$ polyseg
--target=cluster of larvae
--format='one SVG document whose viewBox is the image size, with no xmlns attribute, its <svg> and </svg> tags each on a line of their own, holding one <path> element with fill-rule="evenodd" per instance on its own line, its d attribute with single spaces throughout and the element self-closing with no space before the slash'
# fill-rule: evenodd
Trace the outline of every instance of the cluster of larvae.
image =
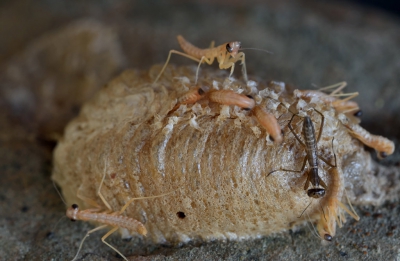
<svg viewBox="0 0 400 261">
<path fill-rule="evenodd" d="M 320 91 L 290 90 L 281 82 L 244 82 L 222 76 L 220 72 L 206 71 L 192 85 L 194 72 L 191 67 L 163 67 L 163 77 L 156 76 L 161 67 L 155 66 L 148 71 L 127 70 L 107 85 L 90 101 L 83 106 L 79 116 L 69 123 L 55 151 L 53 178 L 61 187 L 67 203 L 73 205 L 66 214 L 73 219 L 91 220 L 115 227 L 125 234 L 139 233 L 155 243 L 179 243 L 193 240 L 238 239 L 253 238 L 285 230 L 307 221 L 316 222 L 319 238 L 330 241 L 335 235 L 336 225 L 343 226 L 346 211 L 355 219 L 359 218 L 344 199 L 344 178 L 355 173 L 343 173 L 346 164 L 363 164 L 364 144 L 373 148 L 383 157 L 394 152 L 394 144 L 385 138 L 370 134 L 359 126 L 359 109 L 357 103 Z M 109 209 L 101 216 L 98 209 Z"/>
<path fill-rule="evenodd" d="M 342 113 L 324 99 L 331 97 L 323 93 L 308 98 L 305 91 L 287 92 L 283 83 L 272 83 L 265 85 L 250 82 L 250 86 L 237 81 L 208 73 L 202 80 L 200 93 L 200 87 L 192 87 L 185 76 L 193 72 L 189 68 L 170 69 L 160 84 L 153 85 L 145 72 L 127 71 L 112 81 L 82 108 L 80 115 L 67 126 L 64 137 L 59 143 L 55 152 L 53 178 L 61 187 L 68 204 L 79 203 L 83 209 L 91 206 L 84 199 L 89 198 L 104 206 L 97 193 L 105 169 L 105 178 L 101 193 L 114 211 L 118 210 L 132 198 L 158 195 L 174 191 L 170 195 L 154 199 L 139 200 L 127 207 L 125 214 L 145 224 L 151 239 L 156 242 L 182 242 L 198 237 L 203 239 L 256 237 L 287 229 L 309 217 L 322 224 L 325 220 L 336 220 L 342 209 L 340 204 L 343 193 L 343 183 L 346 173 L 342 173 L 342 162 L 364 150 L 359 140 L 385 154 L 393 152 L 393 144 L 384 138 L 370 135 L 357 124 L 357 118 Z M 336 167 L 332 167 L 323 162 L 319 162 L 319 178 L 324 181 L 326 194 L 318 199 L 311 199 L 304 189 L 310 168 L 303 173 L 277 172 L 270 174 L 274 170 L 286 169 L 301 170 L 306 151 L 295 135 L 303 140 L 302 127 L 304 120 L 301 116 L 293 118 L 294 112 L 311 120 L 320 139 L 316 151 L 333 165 L 336 154 Z M 188 103 L 191 99 L 184 101 L 190 94 L 202 98 L 195 102 Z M 314 201 L 307 209 L 308 214 L 298 218 L 310 202 Z M 324 214 L 320 208 L 320 204 L 325 208 L 334 208 Z M 327 234 L 334 236 L 334 223 Z"/>
</svg>

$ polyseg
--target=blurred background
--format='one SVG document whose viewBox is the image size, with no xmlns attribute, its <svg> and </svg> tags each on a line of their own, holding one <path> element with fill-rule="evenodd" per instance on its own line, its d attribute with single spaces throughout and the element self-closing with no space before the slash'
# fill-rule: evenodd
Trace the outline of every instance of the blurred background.
<svg viewBox="0 0 400 261">
<path fill-rule="evenodd" d="M 353 2 L 358 4 L 361 5 L 379 10 L 382 10 L 388 13 L 394 14 L 394 15 L 398 16 L 400 13 L 400 5 L 398 1 L 392 0 L 379 1 L 377 0 L 349 0 L 349 2 Z"/>
<path fill-rule="evenodd" d="M 137 1 L 107 0 L 98 1 L 4 0 L 0 2 L 0 159 L 0 260 L 72 260 L 81 238 L 92 227 L 84 222 L 69 223 L 67 219 L 56 222 L 64 215 L 65 207 L 51 184 L 51 153 L 67 122 L 79 112 L 80 106 L 108 81 L 127 68 L 146 70 L 156 63 L 164 63 L 170 49 L 181 50 L 175 38 L 179 34 L 198 47 L 205 48 L 215 39 L 216 45 L 235 40 L 242 42 L 242 46 L 266 49 L 274 54 L 251 50 L 245 51 L 249 78 L 261 81 L 279 80 L 302 89 L 314 89 L 313 85 L 323 87 L 342 81 L 347 81 L 346 93 L 358 91 L 360 95 L 355 99 L 363 111 L 362 126 L 373 133 L 383 135 L 395 141 L 400 140 L 399 94 L 400 74 L 400 10 L 397 1 L 314 1 L 310 0 L 256 1 L 221 0 L 187 1 L 180 0 L 160 1 Z M 338 232 L 337 241 L 322 248 L 318 239 L 314 238 L 307 228 L 246 242 L 218 242 L 195 246 L 147 246 L 138 241 L 124 242 L 117 237 L 109 239 L 122 253 L 150 255 L 146 257 L 136 257 L 131 260 L 281 260 L 300 259 L 392 260 L 398 256 L 399 233 L 395 224 L 399 222 L 400 211 L 395 197 L 383 206 L 360 206 L 358 210 L 363 219 L 358 223 L 350 222 Z M 119 260 L 112 251 L 100 241 L 100 233 L 90 237 L 84 244 L 82 253 L 86 260 Z M 380 164 L 398 172 L 400 155 L 398 151 Z M 173 55 L 170 62 L 179 65 L 193 65 L 193 61 Z M 240 77 L 240 70 L 236 70 L 235 76 Z"/>
</svg>

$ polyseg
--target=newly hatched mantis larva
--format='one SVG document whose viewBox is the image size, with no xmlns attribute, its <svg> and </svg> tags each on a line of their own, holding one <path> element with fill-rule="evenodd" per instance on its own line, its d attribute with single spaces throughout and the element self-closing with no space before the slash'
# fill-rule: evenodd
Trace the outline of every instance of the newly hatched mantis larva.
<svg viewBox="0 0 400 261">
<path fill-rule="evenodd" d="M 97 196 L 103 169 L 99 173 L 98 166 L 104 166 L 104 157 L 114 159 L 109 165 L 119 173 L 113 178 L 108 170 L 101 192 L 114 210 L 120 210 L 130 198 L 126 198 L 127 192 L 132 198 L 168 192 L 181 183 L 180 194 L 152 200 L 151 204 L 130 205 L 123 214 L 143 222 L 148 232 L 146 239 L 155 243 L 184 244 L 197 238 L 206 238 L 206 243 L 215 239 L 236 240 L 243 237 L 252 238 L 279 232 L 302 222 L 305 214 L 310 214 L 310 221 L 323 222 L 335 219 L 342 210 L 338 202 L 327 202 L 331 194 L 341 201 L 345 183 L 373 173 L 362 144 L 350 135 L 350 130 L 344 125 L 357 124 L 355 120 L 344 121 L 345 115 L 317 97 L 301 100 L 283 85 L 270 86 L 263 82 L 251 85 L 228 79 L 220 71 L 205 70 L 201 84 L 187 89 L 189 80 L 178 86 L 175 76 L 191 78 L 190 67 L 169 67 L 157 84 L 152 83 L 162 66 L 156 66 L 154 78 L 150 79 L 146 73 L 140 74 L 128 71 L 113 81 L 109 89 L 103 89 L 94 101 L 83 106 L 84 113 L 70 123 L 55 152 L 54 180 L 68 192 L 70 204 L 77 203 L 76 191 L 84 191 L 83 195 L 96 200 L 103 209 L 107 209 Z M 319 161 L 319 176 L 327 185 L 325 196 L 316 199 L 307 196 L 307 191 L 315 187 L 309 182 L 307 190 L 303 189 L 307 174 L 302 175 L 301 179 L 293 173 L 282 173 L 265 178 L 269 171 L 283 168 L 300 170 L 306 152 L 286 126 L 292 115 L 292 107 L 307 114 L 314 125 L 317 139 L 322 117 L 310 108 L 318 109 L 325 117 L 322 136 L 318 144 L 318 153 L 334 164 L 333 153 L 328 145 L 334 135 L 339 183 L 332 179 L 332 169 Z M 253 95 L 256 106 L 261 106 L 279 119 L 278 123 L 287 130 L 280 145 L 267 143 L 264 129 L 255 118 L 254 109 L 247 111 L 235 105 L 221 105 L 208 99 L 208 91 L 231 90 L 243 96 L 229 100 L 238 102 L 248 94 Z M 291 123 L 296 134 L 305 143 L 301 130 L 303 119 L 295 116 Z M 286 108 L 278 108 L 277 102 L 267 101 L 269 97 L 283 103 Z M 310 201 L 318 204 L 310 204 L 301 219 L 297 218 Z M 174 112 L 170 110 L 179 103 L 183 105 Z M 363 188 L 364 184 L 354 183 L 355 189 Z M 313 195 L 319 196 L 319 191 L 311 191 Z M 117 198 L 108 197 L 107 193 L 114 194 Z M 325 233 L 334 236 L 331 229 Z M 310 169 L 307 162 L 304 172 Z M 121 88 L 121 84 L 125 84 L 128 88 Z M 320 185 L 317 189 L 326 190 Z M 85 160 L 90 155 L 91 161 Z M 368 183 L 367 187 L 375 186 Z"/>
<path fill-rule="evenodd" d="M 258 105 L 254 107 L 253 112 L 254 115 L 257 119 L 260 124 L 270 135 L 270 139 L 277 144 L 278 144 L 282 143 L 283 139 L 283 133 L 281 128 L 277 120 L 273 114 L 266 109 L 265 104 L 263 105 Z M 280 105 L 284 106 L 286 108 L 284 104 L 280 102 Z M 269 97 L 268 98 L 276 101 L 276 100 Z"/>
<path fill-rule="evenodd" d="M 111 207 L 104 197 L 101 193 L 101 188 L 106 175 L 106 165 L 105 167 L 104 174 L 100 183 L 97 193 L 101 200 L 107 208 L 108 210 L 101 212 L 101 207 L 92 200 L 79 196 L 81 198 L 90 204 L 96 206 L 96 208 L 90 209 L 80 210 L 77 204 L 73 204 L 66 212 L 66 216 L 73 221 L 79 220 L 86 221 L 93 221 L 104 224 L 87 232 L 80 244 L 78 251 L 72 261 L 76 260 L 82 247 L 84 241 L 90 234 L 109 226 L 114 227 L 101 238 L 102 242 L 111 248 L 127 261 L 129 260 L 113 246 L 104 240 L 120 228 L 124 228 L 138 233 L 142 235 L 146 236 L 147 230 L 143 224 L 139 221 L 130 217 L 124 216 L 123 213 L 130 204 L 135 200 L 142 199 L 157 198 L 171 194 L 172 192 L 156 196 L 132 198 L 122 207 L 120 211 L 113 212 Z"/>
<path fill-rule="evenodd" d="M 348 122 L 346 123 L 341 122 L 349 129 L 350 136 L 351 135 L 361 141 L 365 145 L 374 149 L 377 151 L 377 156 L 381 159 L 386 157 L 389 155 L 393 154 L 395 147 L 394 142 L 391 141 L 384 137 L 377 135 L 370 134 L 370 133 L 359 125 L 353 124 Z"/>
<path fill-rule="evenodd" d="M 343 210 L 353 217 L 358 222 L 360 218 L 353 208 L 345 193 L 345 195 L 351 208 L 351 212 L 340 200 L 342 195 L 341 189 L 343 180 L 339 173 L 339 169 L 335 167 L 331 169 L 330 175 L 331 179 L 330 186 L 327 194 L 324 209 L 326 210 L 322 210 L 321 215 L 317 224 L 317 229 L 319 236 L 323 239 L 327 241 L 331 241 L 336 232 L 336 222 L 341 228 L 346 220 L 344 215 Z"/>
<path fill-rule="evenodd" d="M 245 110 L 252 110 L 254 115 L 257 119 L 261 126 L 269 133 L 272 140 L 278 144 L 281 143 L 283 138 L 281 129 L 277 120 L 273 114 L 267 111 L 264 107 L 259 105 L 255 106 L 255 102 L 252 96 L 237 93 L 232 90 L 215 90 L 209 91 L 205 95 L 203 89 L 199 87 L 195 87 L 177 99 L 177 103 L 171 111 L 175 111 L 181 104 L 188 104 L 195 103 L 203 97 L 207 97 L 211 102 L 215 102 L 224 105 L 234 105 L 239 107 Z"/>
<path fill-rule="evenodd" d="M 291 124 L 295 116 L 301 117 L 294 113 L 288 124 L 289 128 L 298 142 L 304 147 L 307 153 L 306 157 L 304 158 L 301 170 L 293 170 L 283 169 L 275 170 L 269 173 L 268 176 L 273 173 L 277 171 L 296 172 L 300 173 L 304 171 L 307 161 L 311 169 L 308 171 L 307 178 L 304 188 L 306 190 L 309 197 L 317 198 L 321 198 L 325 195 L 325 191 L 327 187 L 324 181 L 319 177 L 318 170 L 318 158 L 334 169 L 337 165 L 333 165 L 320 155 L 318 155 L 318 150 L 317 145 L 321 138 L 324 124 L 324 120 L 325 118 L 322 113 L 314 109 L 322 117 L 320 129 L 317 140 L 315 137 L 315 132 L 313 124 L 311 119 L 308 115 L 304 117 L 303 126 L 303 135 L 305 142 L 302 141 L 299 136 L 295 133 L 293 128 Z M 313 188 L 307 190 L 310 183 L 312 184 Z M 319 187 L 321 184 L 322 188 Z"/>
<path fill-rule="evenodd" d="M 310 99 L 314 97 L 317 97 L 323 101 L 331 104 L 333 108 L 337 111 L 345 114 L 350 113 L 354 116 L 359 117 L 362 115 L 362 111 L 359 108 L 357 103 L 350 100 L 358 95 L 358 92 L 351 93 L 345 94 L 339 92 L 348 84 L 345 82 L 341 82 L 336 84 L 319 89 L 322 90 L 327 90 L 337 88 L 329 94 L 329 95 L 319 91 L 307 90 L 296 90 L 296 96 L 300 98 Z M 378 158 L 382 158 L 386 157 L 394 152 L 394 143 L 386 138 L 376 135 L 371 134 L 360 126 L 360 125 L 352 123 L 346 119 L 341 119 L 343 125 L 349 129 L 349 133 L 354 137 L 359 140 L 367 146 L 374 148 L 377 152 Z M 337 99 L 341 96 L 349 96 L 344 99 Z"/>
<path fill-rule="evenodd" d="M 250 110 L 254 108 L 255 104 L 255 102 L 253 98 L 249 95 L 247 95 L 239 94 L 231 90 L 217 90 L 215 91 L 211 91 L 208 93 L 208 97 L 210 101 L 225 105 L 235 105 L 246 110 Z"/>
<path fill-rule="evenodd" d="M 318 90 L 296 90 L 296 95 L 297 97 L 310 100 L 315 97 L 325 102 L 330 104 L 337 111 L 343 113 L 349 113 L 351 112 L 357 117 L 361 116 L 362 112 L 356 102 L 351 100 L 359 94 L 358 92 L 350 93 L 341 93 L 342 90 L 347 86 L 347 82 L 340 82 L 336 84 L 321 88 Z M 331 90 L 329 89 L 335 89 L 330 93 L 328 94 L 321 91 Z M 339 97 L 347 97 L 343 99 L 339 99 Z"/>
<path fill-rule="evenodd" d="M 186 57 L 195 61 L 199 63 L 196 73 L 195 84 L 197 83 L 198 75 L 199 70 L 201 63 L 205 62 L 210 65 L 212 64 L 215 59 L 217 59 L 220 69 L 226 69 L 231 68 L 230 77 L 233 73 L 236 61 L 241 61 L 243 77 L 245 82 L 249 81 L 248 80 L 246 67 L 245 60 L 245 54 L 238 51 L 241 47 L 241 43 L 237 41 L 228 42 L 218 46 L 214 48 L 214 42 L 213 40 L 209 48 L 205 49 L 201 49 L 193 45 L 187 41 L 179 34 L 177 37 L 179 43 L 181 47 L 184 52 L 174 50 L 170 50 L 168 57 L 162 69 L 156 78 L 154 83 L 156 83 L 164 71 L 169 62 L 172 53 L 174 53 Z"/>
<path fill-rule="evenodd" d="M 335 167 L 332 167 L 329 174 L 330 178 L 330 182 L 325 199 L 323 203 L 324 207 L 321 206 L 321 211 L 319 220 L 317 223 L 317 236 L 322 239 L 327 241 L 331 241 L 335 235 L 336 231 L 336 224 L 337 222 L 340 228 L 346 221 L 343 210 L 351 216 L 358 222 L 360 218 L 352 206 L 346 194 L 344 195 L 347 199 L 351 209 L 350 211 L 340 200 L 344 192 L 341 189 L 343 180 L 340 176 L 337 161 L 336 155 L 334 151 L 333 145 L 334 137 L 332 140 L 332 150 L 334 155 L 335 161 Z M 303 214 L 311 203 L 307 207 L 302 214 Z"/>
</svg>

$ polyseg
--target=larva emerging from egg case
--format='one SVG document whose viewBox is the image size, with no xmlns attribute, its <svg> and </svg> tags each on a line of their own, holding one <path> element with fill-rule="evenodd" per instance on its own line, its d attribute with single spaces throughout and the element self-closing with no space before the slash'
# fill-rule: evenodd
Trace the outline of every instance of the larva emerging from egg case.
<svg viewBox="0 0 400 261">
<path fill-rule="evenodd" d="M 179 97 L 188 90 L 187 78 L 175 78 L 194 75 L 188 67 L 174 68 L 169 66 L 161 82 L 151 85 L 160 67 L 156 66 L 148 72 L 126 71 L 112 81 L 81 109 L 80 115 L 67 126 L 64 137 L 55 149 L 53 178 L 61 187 L 68 205 L 76 203 L 84 208 L 88 206 L 77 197 L 77 193 L 101 203 L 95 193 L 102 177 L 105 158 L 109 164 L 101 193 L 113 209 L 119 209 L 131 198 L 158 195 L 174 191 L 172 195 L 152 201 L 138 201 L 126 209 L 125 214 L 143 223 L 148 231 L 147 238 L 156 243 L 179 243 L 197 239 L 208 241 L 216 239 L 236 239 L 253 238 L 288 229 L 309 219 L 318 221 L 325 198 L 307 208 L 307 214 L 298 219 L 311 200 L 303 189 L 306 176 L 298 173 L 283 173 L 266 176 L 272 170 L 280 168 L 300 169 L 305 153 L 286 125 L 291 116 L 288 107 L 303 114 L 314 107 L 325 115 L 324 132 L 318 145 L 319 153 L 328 159 L 332 159 L 332 137 L 335 137 L 334 149 L 338 159 L 346 158 L 348 163 L 352 157 L 359 161 L 363 157 L 354 157 L 363 151 L 362 145 L 349 134 L 347 128 L 337 119 L 335 110 L 323 102 L 310 104 L 287 93 L 283 85 L 267 85 L 252 86 L 205 71 L 200 83 L 212 89 L 228 89 L 253 96 L 258 105 L 263 104 L 265 109 L 276 117 L 284 135 L 282 144 L 271 142 L 265 130 L 257 121 L 252 111 L 246 111 L 237 107 L 218 104 L 202 99 L 194 104 L 185 104 L 172 111 Z M 332 179 L 329 175 L 330 168 L 322 164 L 320 168 L 320 176 L 326 183 L 329 191 Z M 338 164 L 340 179 L 345 179 L 347 174 L 342 172 L 343 165 Z M 311 114 L 311 120 L 319 126 L 321 118 Z M 298 132 L 301 120 L 294 120 L 292 125 Z M 336 194 L 343 195 L 344 186 L 342 182 Z"/>
</svg>

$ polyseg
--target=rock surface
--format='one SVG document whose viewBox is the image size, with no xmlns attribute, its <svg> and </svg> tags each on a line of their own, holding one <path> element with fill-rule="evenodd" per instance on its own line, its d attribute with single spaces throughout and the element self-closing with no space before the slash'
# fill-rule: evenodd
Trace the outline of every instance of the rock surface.
<svg viewBox="0 0 400 261">
<path fill-rule="evenodd" d="M 346 4 L 332 4 L 324 2 L 302 1 L 294 3 L 290 1 L 267 1 L 250 3 L 221 1 L 217 4 L 188 4 L 178 1 L 164 2 L 157 5 L 149 4 L 145 1 L 131 2 L 116 1 L 110 2 L 33 1 L 19 0 L 2 2 L 0 34 L 1 67 L 5 68 L 25 53 L 40 35 L 63 30 L 62 27 L 78 18 L 90 18 L 101 22 L 105 28 L 112 27 L 118 36 L 127 67 L 145 69 L 156 63 L 164 62 L 169 49 L 179 49 L 174 36 L 180 34 L 199 47 L 208 47 L 211 40 L 216 40 L 216 44 L 231 40 L 241 40 L 244 47 L 260 47 L 273 51 L 274 55 L 246 51 L 249 74 L 258 76 L 263 80 L 277 80 L 296 85 L 302 89 L 309 89 L 312 82 L 322 87 L 345 80 L 349 83 L 348 92 L 360 91 L 360 95 L 357 100 L 364 112 L 362 119 L 364 127 L 373 133 L 399 140 L 399 101 L 398 88 L 400 80 L 396 75 L 399 70 L 399 19 L 386 14 Z M 92 226 L 83 222 L 70 222 L 64 219 L 57 223 L 66 211 L 50 182 L 51 158 L 49 144 L 35 139 L 38 134 L 35 129 L 27 129 L 25 123 L 14 117 L 10 108 L 3 103 L 1 114 L 1 140 L 0 225 L 0 256 L 6 260 L 67 260 L 72 259 L 83 236 Z M 344 258 L 348 260 L 377 259 L 392 260 L 398 256 L 399 234 L 397 226 L 400 212 L 396 201 L 399 195 L 397 183 L 399 155 L 397 150 L 394 156 L 382 161 L 386 166 L 370 161 L 373 178 L 368 181 L 386 192 L 379 202 L 392 201 L 380 206 L 360 206 L 357 210 L 362 219 L 357 223 L 351 221 L 346 224 L 347 229 L 338 230 L 337 239 L 333 244 L 323 247 L 307 228 L 258 239 L 235 242 L 214 242 L 197 246 L 174 248 L 146 244 L 137 238 L 128 243 L 122 241 L 117 237 L 111 237 L 109 241 L 132 260 L 241 260 L 307 260 L 314 259 L 323 260 Z M 118 260 L 112 251 L 99 240 L 101 233 L 92 235 L 85 243 L 82 254 L 85 260 Z M 26 69 L 18 68 L 24 75 L 27 92 L 32 92 L 35 75 L 27 75 Z M 172 64 L 193 64 L 186 59 L 173 57 Z M 379 193 L 372 191 L 374 200 L 380 197 Z M 51 66 L 42 73 L 51 75 Z M 0 87 L 2 91 L 6 88 L 2 80 Z M 146 257 L 136 257 L 144 254 L 154 254 Z M 7 77 L 2 69 L 1 78 Z M 41 64 L 36 60 L 32 64 Z"/>
</svg>

